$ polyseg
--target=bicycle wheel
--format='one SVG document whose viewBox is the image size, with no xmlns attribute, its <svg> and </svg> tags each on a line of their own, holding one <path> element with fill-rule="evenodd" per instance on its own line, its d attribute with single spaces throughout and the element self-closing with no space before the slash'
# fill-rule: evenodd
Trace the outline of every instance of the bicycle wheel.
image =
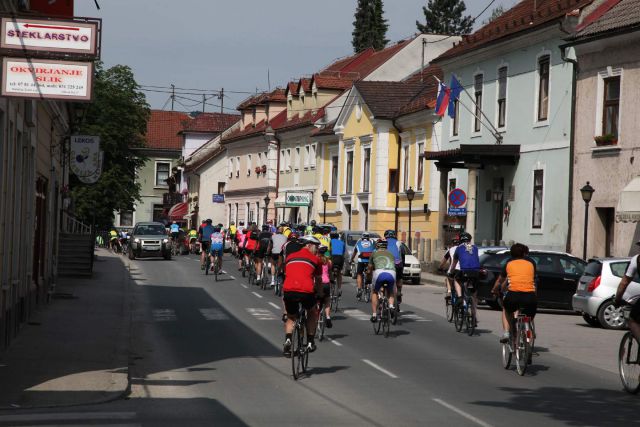
<svg viewBox="0 0 640 427">
<path fill-rule="evenodd" d="M 317 331 L 316 336 L 318 337 L 319 341 L 323 341 L 324 337 L 325 328 L 326 324 L 325 325 L 326 317 L 324 312 L 324 308 L 321 308 L 321 312 L 318 318 L 317 327 Z"/>
<path fill-rule="evenodd" d="M 219 267 L 219 262 L 220 264 L 219 258 L 217 258 L 215 259 L 214 268 L 214 273 L 215 281 L 218 281 Z"/>
<path fill-rule="evenodd" d="M 501 344 L 501 354 L 502 364 L 504 369 L 509 369 L 510 365 L 511 365 L 512 355 L 511 346 L 509 342 Z"/>
<path fill-rule="evenodd" d="M 371 298 L 371 288 L 370 284 L 366 284 L 364 290 L 364 299 L 366 303 L 370 302 Z"/>
<path fill-rule="evenodd" d="M 634 338 L 631 332 L 627 332 L 623 337 L 620 344 L 618 359 L 619 373 L 624 388 L 628 393 L 635 394 L 640 390 L 640 345 Z"/>
<path fill-rule="evenodd" d="M 461 304 L 454 308 L 455 313 L 454 318 L 454 325 L 457 332 L 461 331 L 465 321 L 465 310 L 462 304 Z"/>
<path fill-rule="evenodd" d="M 297 321 L 293 329 L 291 341 L 292 341 L 291 357 L 292 367 L 292 373 L 295 380 L 298 380 L 301 370 L 302 364 L 303 346 L 302 338 L 300 334 L 301 327 Z"/>
<path fill-rule="evenodd" d="M 205 266 L 204 271 L 205 269 L 205 275 L 207 275 L 209 274 L 210 264 L 210 258 L 207 256 L 205 256 Z"/>
<path fill-rule="evenodd" d="M 517 331 L 515 347 L 515 355 L 516 369 L 519 375 L 523 376 L 525 373 L 528 365 L 529 351 L 529 344 L 526 338 L 526 333 L 523 322 L 519 322 L 517 326 Z"/>
<path fill-rule="evenodd" d="M 241 271 L 243 279 L 245 276 L 246 278 L 246 273 L 247 271 L 245 262 L 243 260 L 241 267 Z"/>
<path fill-rule="evenodd" d="M 465 313 L 466 327 L 466 331 L 469 336 L 473 335 L 475 330 L 475 326 L 476 318 L 471 307 L 471 302 L 469 301 L 467 305 L 466 311 Z"/>
<path fill-rule="evenodd" d="M 382 304 L 379 300 L 378 305 L 376 311 L 377 319 L 376 323 L 373 323 L 374 334 L 378 335 L 380 333 L 382 324 Z"/>
<path fill-rule="evenodd" d="M 387 303 L 386 302 L 383 306 L 382 315 L 382 327 L 383 333 L 385 338 L 389 336 L 391 321 L 391 314 L 390 309 Z"/>
<path fill-rule="evenodd" d="M 446 300 L 445 298 L 445 315 L 448 322 L 451 323 L 453 320 L 453 311 L 454 313 L 453 307 L 451 303 L 451 300 Z"/>
</svg>

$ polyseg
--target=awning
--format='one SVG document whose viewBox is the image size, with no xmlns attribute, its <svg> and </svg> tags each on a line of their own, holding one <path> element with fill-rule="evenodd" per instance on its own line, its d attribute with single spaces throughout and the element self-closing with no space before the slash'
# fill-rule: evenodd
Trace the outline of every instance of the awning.
<svg viewBox="0 0 640 427">
<path fill-rule="evenodd" d="M 640 177 L 634 177 L 625 188 L 621 191 L 616 211 L 616 222 L 640 222 Z"/>
<path fill-rule="evenodd" d="M 425 151 L 424 156 L 424 160 L 429 160 L 436 161 L 436 165 L 441 168 L 466 168 L 466 165 L 472 164 L 482 168 L 486 165 L 513 165 L 517 164 L 520 154 L 520 145 L 500 145 L 478 144 L 462 144 L 459 148 L 441 151 Z"/>
<path fill-rule="evenodd" d="M 184 202 L 185 203 L 180 203 L 173 205 L 170 209 L 168 213 L 169 219 L 173 221 L 183 220 L 185 216 L 189 213 L 189 208 L 188 203 Z"/>
</svg>

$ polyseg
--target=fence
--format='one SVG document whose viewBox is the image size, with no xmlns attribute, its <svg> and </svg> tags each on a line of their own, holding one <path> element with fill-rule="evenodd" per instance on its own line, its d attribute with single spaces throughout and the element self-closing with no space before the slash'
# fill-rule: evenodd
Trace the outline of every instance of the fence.
<svg viewBox="0 0 640 427">
<path fill-rule="evenodd" d="M 62 223 L 61 227 L 62 229 L 62 233 L 70 234 L 89 235 L 92 233 L 91 227 L 83 223 L 67 212 L 63 210 L 62 217 Z"/>
</svg>

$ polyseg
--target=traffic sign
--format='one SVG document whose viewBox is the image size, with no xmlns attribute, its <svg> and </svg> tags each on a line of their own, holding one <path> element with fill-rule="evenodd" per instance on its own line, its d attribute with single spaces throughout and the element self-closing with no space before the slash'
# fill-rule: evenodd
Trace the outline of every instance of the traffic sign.
<svg viewBox="0 0 640 427">
<path fill-rule="evenodd" d="M 448 216 L 466 216 L 467 214 L 467 209 L 465 208 L 457 208 L 449 207 L 447 213 Z"/>
<path fill-rule="evenodd" d="M 467 200 L 467 196 L 465 192 L 461 189 L 460 188 L 456 188 L 449 193 L 448 199 L 451 206 L 455 207 L 459 207 L 464 206 Z"/>
</svg>

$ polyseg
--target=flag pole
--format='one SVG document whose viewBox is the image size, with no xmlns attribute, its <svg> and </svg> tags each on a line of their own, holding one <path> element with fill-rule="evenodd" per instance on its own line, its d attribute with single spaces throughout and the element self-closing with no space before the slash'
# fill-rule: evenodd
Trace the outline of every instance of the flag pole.
<svg viewBox="0 0 640 427">
<path fill-rule="evenodd" d="M 460 84 L 461 89 L 465 92 L 473 104 L 475 106 L 476 106 L 482 116 L 491 127 L 490 129 L 485 125 L 492 134 L 496 139 L 498 144 L 501 144 L 503 139 L 499 131 L 495 127 L 489 118 L 486 116 L 481 107 L 478 107 L 475 101 L 471 95 L 463 85 L 455 74 L 452 74 Z M 484 124 L 482 120 L 478 117 L 476 113 L 471 113 L 474 117 L 478 118 L 481 124 Z"/>
</svg>

